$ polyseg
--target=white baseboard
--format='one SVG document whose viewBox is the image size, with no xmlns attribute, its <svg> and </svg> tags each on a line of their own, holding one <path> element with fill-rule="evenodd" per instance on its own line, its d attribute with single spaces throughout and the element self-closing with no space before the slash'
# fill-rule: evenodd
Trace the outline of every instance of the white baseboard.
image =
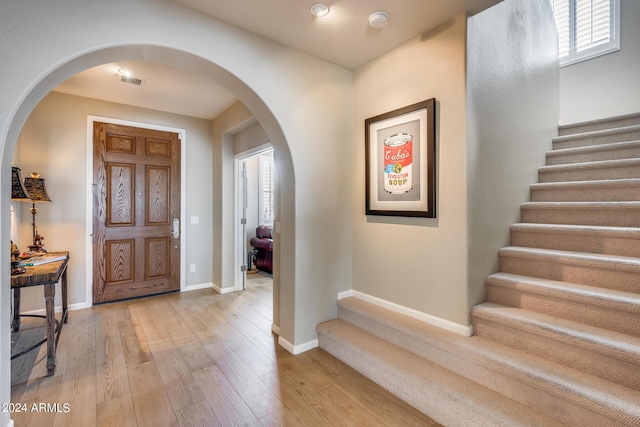
<svg viewBox="0 0 640 427">
<path fill-rule="evenodd" d="M 78 303 L 74 304 L 68 305 L 68 310 L 71 311 L 79 310 L 92 307 L 90 304 L 82 303 Z M 39 310 L 34 310 L 20 313 L 22 314 L 31 315 L 45 315 L 46 312 L 45 309 L 37 309 Z M 55 313 L 62 313 L 62 306 L 57 306 L 53 309 Z"/>
<path fill-rule="evenodd" d="M 312 349 L 318 347 L 318 339 L 313 340 L 296 346 L 291 343 L 285 339 L 280 335 L 278 339 L 278 344 L 294 355 L 300 354 Z"/>
<path fill-rule="evenodd" d="M 185 292 L 209 288 L 214 288 L 214 287 L 213 283 L 209 282 L 209 283 L 196 284 L 192 285 L 186 285 L 183 291 Z"/>
<path fill-rule="evenodd" d="M 473 329 L 471 325 L 462 325 L 422 312 L 385 300 L 354 290 L 350 290 L 338 293 L 338 300 L 349 297 L 353 297 L 381 307 L 413 318 L 433 326 L 464 336 L 470 337 L 473 333 Z"/>
<path fill-rule="evenodd" d="M 280 334 L 280 327 L 278 325 L 272 324 L 271 327 L 272 332 L 279 336 Z"/>
<path fill-rule="evenodd" d="M 235 292 L 235 288 L 233 287 L 220 288 L 220 287 L 214 284 L 213 283 L 211 287 L 220 294 L 224 294 L 232 292 Z"/>
</svg>

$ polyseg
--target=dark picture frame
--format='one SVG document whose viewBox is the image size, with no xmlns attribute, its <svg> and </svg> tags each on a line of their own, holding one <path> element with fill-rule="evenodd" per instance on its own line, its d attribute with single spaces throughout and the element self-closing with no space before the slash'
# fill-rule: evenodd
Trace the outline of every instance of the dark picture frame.
<svg viewBox="0 0 640 427">
<path fill-rule="evenodd" d="M 366 215 L 398 216 L 436 218 L 436 100 L 433 98 L 386 113 L 365 120 Z"/>
</svg>

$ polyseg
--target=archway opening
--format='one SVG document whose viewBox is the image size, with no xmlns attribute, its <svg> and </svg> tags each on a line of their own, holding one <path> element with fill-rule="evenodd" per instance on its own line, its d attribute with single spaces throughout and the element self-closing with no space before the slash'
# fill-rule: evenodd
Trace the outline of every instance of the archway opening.
<svg viewBox="0 0 640 427">
<path fill-rule="evenodd" d="M 2 173 L 8 174 L 18 137 L 30 114 L 42 99 L 56 86 L 68 78 L 86 69 L 106 63 L 125 60 L 142 60 L 162 63 L 209 75 L 237 96 L 240 100 L 252 113 L 268 135 L 278 158 L 278 168 L 281 179 L 279 206 L 279 221 L 282 225 L 276 247 L 275 260 L 279 271 L 277 276 L 278 280 L 274 287 L 274 323 L 279 326 L 282 318 L 293 319 L 293 307 L 287 303 L 281 304 L 279 295 L 283 292 L 291 296 L 295 293 L 293 280 L 295 268 L 294 261 L 295 230 L 294 226 L 295 202 L 293 167 L 290 152 L 282 130 L 268 107 L 254 91 L 230 73 L 213 63 L 188 53 L 160 46 L 121 46 L 96 51 L 71 60 L 59 66 L 34 86 L 19 105 L 11 121 L 4 145 Z M 210 197 L 220 197 L 219 203 L 214 203 L 221 231 L 232 221 L 233 209 L 232 203 L 225 206 L 223 194 L 233 192 L 232 174 L 228 174 L 230 180 L 221 182 L 219 191 L 215 191 Z M 233 238 L 221 232 L 217 246 L 212 252 L 220 254 L 227 248 L 232 252 Z M 219 276 L 221 281 L 225 282 L 233 278 L 232 263 L 227 264 L 221 259 L 219 263 Z M 4 215 L 0 232 L 4 240 L 9 240 L 10 232 L 8 217 Z M 224 164 L 224 155 L 214 155 L 214 160 L 220 168 L 231 167 Z M 8 340 L 5 334 L 9 331 L 9 325 L 5 324 L 0 338 L 5 344 Z M 2 292 L 2 303 L 8 308 L 7 292 Z M 287 326 L 290 335 L 289 339 L 293 341 L 293 323 Z M 9 207 L 8 195 L 4 197 L 3 206 Z M 281 257 L 282 252 L 291 254 L 291 256 Z M 3 194 L 9 194 L 6 183 Z M 8 316 L 3 316 L 3 323 L 7 322 Z M 224 147 L 219 147 L 221 153 Z"/>
</svg>

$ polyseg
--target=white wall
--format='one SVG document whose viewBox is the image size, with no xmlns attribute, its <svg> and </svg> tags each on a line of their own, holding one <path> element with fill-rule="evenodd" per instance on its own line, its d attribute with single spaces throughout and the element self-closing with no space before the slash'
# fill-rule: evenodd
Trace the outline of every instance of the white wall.
<svg viewBox="0 0 640 427">
<path fill-rule="evenodd" d="M 463 325 L 468 325 L 467 292 L 467 252 L 465 144 L 465 49 L 466 17 L 462 15 L 433 31 L 415 39 L 355 71 L 353 138 L 352 145 L 353 159 L 351 166 L 353 171 L 352 200 L 354 232 L 353 247 L 353 289 L 389 301 Z M 437 160 L 437 219 L 365 216 L 364 119 L 435 97 L 438 105 L 436 156 Z"/>
<path fill-rule="evenodd" d="M 93 220 L 87 217 L 87 204 L 92 204 L 93 200 L 87 200 L 87 151 L 92 149 L 87 140 L 87 115 L 93 115 L 154 125 L 186 129 L 186 217 L 182 221 L 182 229 L 185 236 L 187 264 L 196 264 L 196 272 L 190 273 L 187 269 L 185 286 L 211 283 L 212 267 L 210 262 L 212 246 L 212 203 L 210 198 L 203 198 L 201 194 L 211 194 L 212 186 L 210 162 L 212 158 L 211 121 L 52 92 L 39 103 L 24 125 L 15 153 L 20 157 L 13 163 L 21 167 L 24 175 L 37 171 L 46 181 L 47 190 L 52 202 L 38 204 L 37 223 L 39 231 L 45 238 L 45 248 L 50 251 L 69 250 L 71 257 L 69 267 L 69 304 L 77 306 L 91 305 L 91 301 L 86 301 L 86 262 L 92 255 L 86 251 L 87 224 Z M 22 310 L 26 311 L 45 308 L 41 289 L 23 290 Z M 32 235 L 30 212 L 26 203 L 22 210 L 20 240 L 21 250 L 26 250 Z M 190 224 L 190 216 L 199 216 L 200 224 Z"/>
<path fill-rule="evenodd" d="M 44 0 L 26 0 L 18 2 L 3 2 L 0 18 L 0 94 L 0 149 L 3 175 L 8 177 L 15 145 L 23 125 L 39 101 L 55 86 L 74 74 L 96 65 L 122 60 L 148 60 L 181 67 L 209 75 L 236 95 L 261 123 L 275 149 L 281 183 L 281 222 L 282 280 L 281 337 L 295 346 L 316 339 L 315 324 L 335 316 L 335 294 L 349 288 L 351 275 L 350 184 L 351 157 L 343 152 L 352 135 L 352 72 L 269 41 L 171 2 L 162 0 L 111 0 L 69 0 L 61 3 Z M 0 377 L 9 379 L 9 288 L 0 289 Z M 10 241 L 9 180 L 1 180 L 0 240 Z M 213 185 L 214 250 L 216 246 L 216 220 L 223 208 Z M 0 401 L 9 402 L 9 384 L 5 380 L 0 387 Z M 0 265 L 2 282 L 9 283 L 9 263 Z M 224 255 L 215 249 L 212 256 L 214 267 Z M 9 258 L 9 245 L 1 245 L 0 256 Z M 0 424 L 8 423 L 9 413 L 0 414 Z"/>
<path fill-rule="evenodd" d="M 471 18 L 468 22 L 467 63 L 467 186 L 469 307 L 485 300 L 484 278 L 498 269 L 498 249 L 509 244 L 509 225 L 520 221 L 520 203 L 529 200 L 529 186 L 537 181 L 537 168 L 545 164 L 545 152 L 551 149 L 551 138 L 557 134 L 558 106 L 558 71 L 557 34 L 550 3 L 546 1 L 507 0 Z"/>
<path fill-rule="evenodd" d="M 638 23 L 640 19 L 640 1 L 634 0 L 620 0 L 621 16 L 620 20 L 621 46 L 619 51 L 561 68 L 560 73 L 560 124 L 566 124 L 624 114 L 640 112 L 640 80 L 637 75 L 640 68 L 640 27 Z"/>
</svg>

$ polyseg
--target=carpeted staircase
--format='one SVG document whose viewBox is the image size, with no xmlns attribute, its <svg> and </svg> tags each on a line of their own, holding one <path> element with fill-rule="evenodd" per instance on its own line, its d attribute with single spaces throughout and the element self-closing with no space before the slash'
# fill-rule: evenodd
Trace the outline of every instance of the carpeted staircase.
<svg viewBox="0 0 640 427">
<path fill-rule="evenodd" d="M 553 142 L 554 150 L 547 154 L 547 165 L 539 170 L 540 183 L 531 186 L 531 201 L 521 206 L 521 223 L 511 226 L 511 246 L 499 250 L 500 271 L 486 278 L 487 301 L 472 308 L 471 314 L 474 336 L 468 339 L 352 297 L 338 301 L 339 318 L 318 325 L 319 346 L 446 426 L 500 425 L 505 426 L 593 426 L 640 425 L 640 113 L 562 127 Z"/>
</svg>

